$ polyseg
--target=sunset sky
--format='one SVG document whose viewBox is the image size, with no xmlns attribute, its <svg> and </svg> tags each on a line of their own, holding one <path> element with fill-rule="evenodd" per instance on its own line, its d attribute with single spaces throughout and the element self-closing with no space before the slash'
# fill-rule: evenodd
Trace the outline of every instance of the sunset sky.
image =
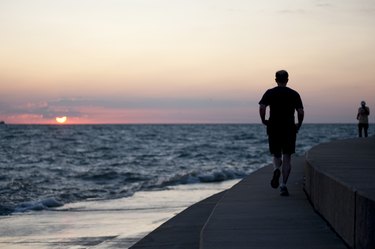
<svg viewBox="0 0 375 249">
<path fill-rule="evenodd" d="M 258 103 L 265 90 L 275 86 L 274 72 L 284 68 L 290 72 L 289 86 L 299 91 L 304 102 L 307 123 L 356 123 L 356 113 L 361 100 L 365 100 L 372 111 L 370 121 L 375 122 L 375 0 L 151 0 L 0 0 L 0 119 L 8 123 L 56 123 L 55 117 L 67 116 L 69 124 L 98 123 L 259 123 Z"/>
</svg>

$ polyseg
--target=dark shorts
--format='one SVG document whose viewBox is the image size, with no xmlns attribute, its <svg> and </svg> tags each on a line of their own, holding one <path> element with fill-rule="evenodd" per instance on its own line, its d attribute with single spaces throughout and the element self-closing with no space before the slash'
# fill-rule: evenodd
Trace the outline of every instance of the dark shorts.
<svg viewBox="0 0 375 249">
<path fill-rule="evenodd" d="M 291 127 L 290 127 L 282 129 L 272 129 L 268 127 L 267 132 L 268 133 L 269 149 L 270 153 L 276 157 L 281 157 L 282 154 L 291 154 L 295 153 L 296 141 L 296 137 L 297 131 L 295 126 Z"/>
</svg>

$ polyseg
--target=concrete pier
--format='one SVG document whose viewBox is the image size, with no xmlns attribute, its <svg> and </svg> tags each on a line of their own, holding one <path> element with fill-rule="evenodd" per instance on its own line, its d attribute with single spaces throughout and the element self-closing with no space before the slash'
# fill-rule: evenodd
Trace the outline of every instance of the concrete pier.
<svg viewBox="0 0 375 249">
<path fill-rule="evenodd" d="M 253 173 L 227 191 L 205 200 L 187 209 L 151 233 L 131 248 L 136 249 L 148 248 L 213 249 L 229 248 L 234 249 L 250 248 L 263 249 L 285 248 L 292 249 L 309 248 L 313 249 L 375 248 L 375 137 L 364 139 L 353 139 L 338 141 L 320 145 L 310 150 L 305 157 L 294 158 L 292 171 L 288 184 L 290 197 L 281 197 L 277 190 L 272 189 L 269 184 L 272 174 L 272 166 L 267 166 Z"/>
</svg>

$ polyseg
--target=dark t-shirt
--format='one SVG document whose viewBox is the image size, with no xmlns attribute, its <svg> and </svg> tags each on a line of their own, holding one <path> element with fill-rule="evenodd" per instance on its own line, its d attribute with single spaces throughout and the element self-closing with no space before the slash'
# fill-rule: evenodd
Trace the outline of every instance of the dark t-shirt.
<svg viewBox="0 0 375 249">
<path fill-rule="evenodd" d="M 294 114 L 297 109 L 303 108 L 302 100 L 299 94 L 294 90 L 290 88 L 286 87 L 282 87 L 278 86 L 278 87 L 273 88 L 266 91 L 259 103 L 260 105 L 269 106 L 270 108 L 270 112 L 269 125 L 275 128 L 277 127 L 281 128 L 290 127 L 295 125 L 295 118 Z"/>
</svg>

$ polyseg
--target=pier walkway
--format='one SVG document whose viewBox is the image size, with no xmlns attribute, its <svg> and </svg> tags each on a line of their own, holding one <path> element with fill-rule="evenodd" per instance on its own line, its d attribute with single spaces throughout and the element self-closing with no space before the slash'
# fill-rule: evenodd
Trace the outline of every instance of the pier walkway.
<svg viewBox="0 0 375 249">
<path fill-rule="evenodd" d="M 201 249 L 240 249 L 244 248 L 269 249 L 320 249 L 375 248 L 375 137 L 364 139 L 352 139 L 333 142 L 316 146 L 307 153 L 306 157 L 294 158 L 292 171 L 288 184 L 290 196 L 286 197 L 279 196 L 279 191 L 271 188 L 269 184 L 272 173 L 272 166 L 267 166 L 256 171 L 225 192 L 213 196 L 190 207 L 155 230 L 132 247 L 132 249 L 160 248 Z"/>
</svg>

